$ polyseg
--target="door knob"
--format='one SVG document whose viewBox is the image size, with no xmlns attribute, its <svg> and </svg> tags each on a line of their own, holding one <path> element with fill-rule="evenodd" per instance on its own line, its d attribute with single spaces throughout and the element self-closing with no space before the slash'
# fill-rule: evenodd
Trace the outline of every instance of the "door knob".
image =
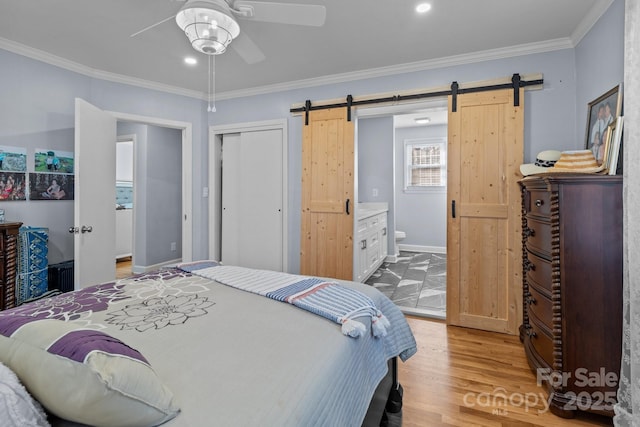
<svg viewBox="0 0 640 427">
<path fill-rule="evenodd" d="M 68 231 L 69 233 L 74 234 L 78 233 L 79 231 L 78 227 L 70 227 Z"/>
<path fill-rule="evenodd" d="M 88 233 L 92 232 L 92 226 L 84 226 L 84 224 L 81 228 L 81 233 L 85 233 L 88 232 Z"/>
</svg>

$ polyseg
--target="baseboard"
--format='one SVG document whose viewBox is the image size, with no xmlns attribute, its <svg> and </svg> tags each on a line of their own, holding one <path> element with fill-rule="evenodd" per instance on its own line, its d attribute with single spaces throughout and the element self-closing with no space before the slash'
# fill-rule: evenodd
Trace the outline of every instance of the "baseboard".
<svg viewBox="0 0 640 427">
<path fill-rule="evenodd" d="M 431 253 L 446 254 L 446 248 L 444 247 L 423 246 L 419 245 L 404 245 L 399 245 L 399 250 L 411 252 L 427 253 Z M 392 255 L 387 255 L 384 261 L 390 263 L 396 263 L 400 257 L 399 254 L 390 254 Z"/>
<path fill-rule="evenodd" d="M 388 255 L 386 256 L 384 261 L 390 263 L 396 263 L 398 259 L 398 255 L 396 254 L 392 255 Z"/>
<path fill-rule="evenodd" d="M 445 311 L 431 310 L 424 308 L 410 307 L 402 306 L 398 306 L 402 313 L 406 315 L 411 315 L 421 317 L 436 319 L 446 320 L 446 315 Z"/>
<path fill-rule="evenodd" d="M 446 247 L 442 247 L 428 246 L 417 245 L 399 244 L 399 249 L 403 251 L 416 252 L 424 252 L 431 253 L 446 254 Z"/>
<path fill-rule="evenodd" d="M 132 267 L 132 271 L 134 274 L 145 273 L 156 270 L 160 269 L 160 268 L 172 266 L 178 263 L 182 262 L 182 259 L 176 259 L 170 260 L 165 262 L 153 265 L 147 266 L 141 266 L 137 265 Z"/>
</svg>

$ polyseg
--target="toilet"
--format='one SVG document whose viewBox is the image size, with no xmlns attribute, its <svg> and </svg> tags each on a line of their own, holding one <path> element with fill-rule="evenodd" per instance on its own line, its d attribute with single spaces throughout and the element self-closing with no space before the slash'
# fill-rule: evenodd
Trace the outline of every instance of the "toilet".
<svg viewBox="0 0 640 427">
<path fill-rule="evenodd" d="M 405 239 L 406 238 L 406 234 L 405 232 L 396 230 L 395 233 L 395 249 L 396 255 L 400 255 L 399 242 Z"/>
</svg>

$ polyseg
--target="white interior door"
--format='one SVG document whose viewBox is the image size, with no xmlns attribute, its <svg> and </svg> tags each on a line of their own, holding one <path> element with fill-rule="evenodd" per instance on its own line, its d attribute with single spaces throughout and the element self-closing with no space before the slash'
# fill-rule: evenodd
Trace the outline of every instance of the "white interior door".
<svg viewBox="0 0 640 427">
<path fill-rule="evenodd" d="M 74 281 L 76 289 L 113 280 L 115 276 L 114 254 L 115 250 L 115 164 L 116 118 L 81 99 L 75 98 L 75 175 L 74 224 L 75 233 L 74 244 Z"/>
<path fill-rule="evenodd" d="M 281 129 L 266 130 L 243 132 L 239 134 L 224 135 L 222 146 L 222 230 L 221 261 L 226 264 L 278 271 L 283 271 L 283 170 L 283 134 Z"/>
</svg>

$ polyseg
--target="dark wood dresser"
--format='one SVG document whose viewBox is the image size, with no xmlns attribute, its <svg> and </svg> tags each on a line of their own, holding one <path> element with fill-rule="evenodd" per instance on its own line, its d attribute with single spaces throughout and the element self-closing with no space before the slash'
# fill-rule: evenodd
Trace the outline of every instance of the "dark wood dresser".
<svg viewBox="0 0 640 427">
<path fill-rule="evenodd" d="M 523 266 L 523 323 L 520 329 L 520 338 L 523 343 L 528 361 L 540 385 L 546 388 L 550 395 L 550 411 L 561 417 L 572 417 L 577 409 L 613 416 L 621 361 L 622 329 L 623 221 L 622 198 L 622 177 L 590 174 L 555 174 L 528 177 L 520 181 L 522 192 Z"/>
<path fill-rule="evenodd" d="M 20 222 L 6 222 L 0 224 L 0 310 L 4 310 L 15 306 L 15 292 L 17 268 L 17 257 L 19 228 L 23 224 Z"/>
</svg>

